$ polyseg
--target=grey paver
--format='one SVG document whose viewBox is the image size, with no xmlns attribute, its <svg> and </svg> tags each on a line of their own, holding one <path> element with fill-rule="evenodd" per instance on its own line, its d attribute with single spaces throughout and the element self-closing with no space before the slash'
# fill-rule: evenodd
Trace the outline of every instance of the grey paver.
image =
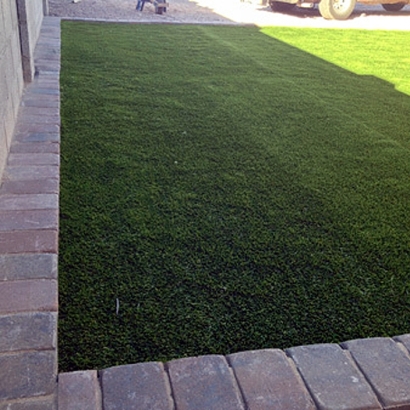
<svg viewBox="0 0 410 410">
<path fill-rule="evenodd" d="M 26 153 L 30 154 L 37 153 L 42 154 L 50 153 L 59 154 L 60 150 L 60 147 L 58 143 L 50 142 L 39 143 L 37 142 L 31 142 L 33 143 L 27 142 L 24 143 L 20 142 L 14 142 L 10 148 L 10 154 L 9 159 L 15 154 L 22 154 Z M 26 164 L 29 165 L 40 165 L 38 164 Z M 8 164 L 11 165 L 13 164 Z"/>
<path fill-rule="evenodd" d="M 58 154 L 48 153 L 35 153 L 29 152 L 31 153 L 10 153 L 8 157 L 8 164 L 13 165 L 54 165 L 58 166 L 60 162 L 60 158 Z"/>
<path fill-rule="evenodd" d="M 57 279 L 58 258 L 56 254 L 19 254 L 15 255 L 11 254 L 12 255 L 0 255 L 0 281 L 11 280 L 34 279 Z"/>
<path fill-rule="evenodd" d="M 266 409 L 285 410 L 312 410 L 316 409 L 314 404 L 294 365 L 286 356 L 283 351 L 275 349 L 269 349 L 265 350 L 249 351 L 229 355 L 227 358 L 233 369 L 245 399 L 246 404 L 250 410 L 262 410 Z"/>
<path fill-rule="evenodd" d="M 38 351 L 36 352 L 28 352 L 6 355 L 0 355 L 0 400 L 21 399 L 27 397 L 45 396 L 54 393 L 56 386 L 56 351 Z"/>
<path fill-rule="evenodd" d="M 7 211 L 5 212 L 0 210 L 0 231 L 30 230 L 47 229 L 53 229 L 57 231 L 59 219 L 58 209 L 46 209 L 48 210 Z"/>
<path fill-rule="evenodd" d="M 410 334 L 406 334 L 402 335 L 394 337 L 394 341 L 395 340 L 399 342 L 402 343 L 409 353 L 410 355 Z"/>
<path fill-rule="evenodd" d="M 33 122 L 29 123 L 25 122 L 19 122 L 16 131 L 16 135 L 23 135 L 33 133 L 59 133 L 60 128 L 58 124 L 48 123 L 39 123 Z M 35 93 L 35 98 L 51 98 L 47 96 L 50 94 L 45 94 Z"/>
<path fill-rule="evenodd" d="M 244 409 L 243 401 L 235 378 L 224 356 L 214 355 L 186 358 L 172 361 L 167 364 L 171 382 L 172 389 L 177 410 L 239 410 Z"/>
<path fill-rule="evenodd" d="M 55 166 L 49 165 L 30 165 L 26 166 L 7 166 L 4 172 L 4 180 L 27 180 L 47 179 L 52 178 L 59 179 L 59 168 Z"/>
<path fill-rule="evenodd" d="M 19 401 L 10 402 L 3 404 L 0 403 L 0 410 L 57 410 L 56 400 L 54 396 L 50 396 L 48 397 L 32 399 L 26 399 Z"/>
<path fill-rule="evenodd" d="M 3 211 L 31 210 L 40 209 L 58 209 L 59 206 L 58 201 L 58 194 L 44 194 L 32 194 L 10 195 L 0 195 L 0 212 Z"/>
<path fill-rule="evenodd" d="M 410 360 L 407 354 L 390 338 L 370 338 L 350 341 L 342 344 L 343 347 L 347 348 L 368 380 L 375 390 L 385 409 L 390 409 L 405 410 L 410 409 Z"/>
<path fill-rule="evenodd" d="M 4 181 L 0 189 L 0 194 L 18 194 L 57 193 L 59 192 L 59 179 L 50 178 L 48 179 L 28 180 L 8 181 Z"/>
<path fill-rule="evenodd" d="M 39 350 L 56 349 L 57 313 L 49 313 L 35 312 L 33 313 L 28 313 L 0 316 L 0 352 L 6 352 L 38 349 Z"/>
<path fill-rule="evenodd" d="M 331 344 L 322 344 L 296 347 L 286 350 L 294 361 L 304 380 L 308 389 L 312 395 L 319 410 L 376 410 L 381 408 L 376 396 L 362 374 L 358 370 L 353 361 L 348 355 L 339 345 Z"/>
<path fill-rule="evenodd" d="M 102 409 L 101 389 L 99 384 L 97 371 L 76 371 L 78 372 L 64 373 L 59 374 L 58 381 L 58 410 L 98 410 Z"/>
<path fill-rule="evenodd" d="M 150 362 L 109 368 L 101 371 L 101 380 L 103 395 L 103 406 L 104 410 L 124 410 L 128 409 L 149 410 L 173 410 L 174 406 L 172 401 L 170 388 L 168 379 L 162 363 Z"/>
<path fill-rule="evenodd" d="M 25 142 L 58 142 L 60 139 L 60 134 L 57 132 L 51 132 L 42 131 L 38 132 L 20 133 L 19 133 L 15 135 L 14 139 L 18 142 L 24 143 Z"/>
</svg>

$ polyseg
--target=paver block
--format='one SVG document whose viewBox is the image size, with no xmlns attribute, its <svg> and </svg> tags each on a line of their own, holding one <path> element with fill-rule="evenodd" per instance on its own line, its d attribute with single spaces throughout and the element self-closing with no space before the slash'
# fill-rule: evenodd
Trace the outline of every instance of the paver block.
<svg viewBox="0 0 410 410">
<path fill-rule="evenodd" d="M 38 351 L 36 352 L 28 352 L 6 355 L 0 355 L 0 400 L 21 399 L 27 397 L 35 397 L 49 395 L 55 393 L 56 383 L 56 372 L 57 368 L 56 351 Z"/>
<path fill-rule="evenodd" d="M 36 312 L 34 313 L 29 313 L 0 316 L 0 352 L 6 352 L 28 350 L 36 349 L 43 350 L 50 350 L 56 348 L 57 317 L 55 313 L 46 313 Z"/>
<path fill-rule="evenodd" d="M 49 124 L 53 124 L 60 125 L 61 123 L 61 118 L 59 114 L 54 114 L 52 115 L 48 113 L 47 115 L 39 115 L 29 114 L 19 117 L 19 123 Z M 56 93 L 60 92 L 59 91 L 58 89 L 50 88 L 48 88 L 49 92 Z"/>
<path fill-rule="evenodd" d="M 404 334 L 406 335 L 402 335 L 394 337 L 394 341 L 395 340 L 399 342 L 402 343 L 407 350 L 410 355 L 410 334 Z"/>
<path fill-rule="evenodd" d="M 149 362 L 144 363 L 114 367 L 106 369 L 101 371 L 101 380 L 103 395 L 103 406 L 104 410 L 117 410 L 128 409 L 149 410 L 153 409 L 160 410 L 171 410 L 174 408 L 168 379 L 162 363 Z"/>
<path fill-rule="evenodd" d="M 32 107 L 28 106 L 26 107 L 20 107 L 19 112 L 19 120 L 27 115 L 32 116 L 37 116 L 41 117 L 42 116 L 59 115 L 59 111 L 58 107 L 56 108 L 52 108 L 52 109 L 45 107 Z M 58 85 L 58 79 L 50 81 L 48 79 L 47 81 L 43 80 L 43 84 L 47 84 L 51 85 L 57 83 Z"/>
<path fill-rule="evenodd" d="M 29 123 L 25 122 L 18 122 L 16 129 L 16 135 L 23 135 L 33 133 L 60 133 L 60 128 L 58 124 L 42 123 L 37 123 L 33 122 Z M 42 98 L 44 96 L 41 94 L 36 94 L 32 97 L 38 98 Z M 48 95 L 44 98 L 50 98 Z"/>
<path fill-rule="evenodd" d="M 58 379 L 58 410 L 98 410 L 102 409 L 101 390 L 98 379 L 97 371 L 80 371 L 76 372 L 59 374 Z"/>
<path fill-rule="evenodd" d="M 59 193 L 59 179 L 37 179 L 39 180 L 19 181 L 4 181 L 0 189 L 0 194 L 32 194 Z"/>
<path fill-rule="evenodd" d="M 0 281 L 31 279 L 57 279 L 58 259 L 56 254 L 25 254 L 21 255 L 19 254 L 15 255 L 11 254 L 12 255 L 0 255 Z"/>
<path fill-rule="evenodd" d="M 228 365 L 225 357 L 217 355 L 204 356 L 180 359 L 169 362 L 167 365 L 170 377 L 172 389 L 177 410 L 240 410 L 245 408 L 242 399 L 238 385 L 232 371 Z"/>
<path fill-rule="evenodd" d="M 50 153 L 10 153 L 8 157 L 8 164 L 11 165 L 54 165 L 58 166 L 60 162 L 60 158 L 58 154 Z M 54 144 L 43 144 L 46 145 L 56 145 Z"/>
<path fill-rule="evenodd" d="M 48 210 L 40 210 L 18 211 L 10 211 L 4 212 L 0 211 L 0 231 L 30 230 L 37 229 L 51 229 L 58 230 L 58 219 L 59 217 L 57 209 L 50 209 Z"/>
<path fill-rule="evenodd" d="M 53 132 L 39 131 L 41 132 L 19 133 L 14 136 L 15 141 L 22 143 L 29 142 L 37 142 L 41 143 L 48 142 L 59 142 L 60 140 L 60 133 L 58 132 Z"/>
<path fill-rule="evenodd" d="M 263 410 L 267 409 L 284 410 L 315 410 L 316 408 L 294 365 L 286 356 L 283 351 L 275 349 L 268 350 L 248 351 L 229 355 L 227 358 L 233 369 L 245 399 L 246 404 L 250 410 Z"/>
<path fill-rule="evenodd" d="M 58 234 L 57 230 L 31 230 L 26 231 L 0 232 L 0 254 L 13 253 L 15 254 L 20 253 L 57 253 L 58 247 Z"/>
<path fill-rule="evenodd" d="M 14 142 L 10 148 L 10 153 L 9 160 L 15 154 L 59 154 L 60 150 L 60 144 L 53 142 L 47 142 L 41 143 L 35 142 L 29 143 L 31 142 Z M 30 165 L 40 165 L 38 164 L 27 164 Z M 49 165 L 47 164 L 39 164 L 42 165 Z"/>
<path fill-rule="evenodd" d="M 11 404 L 10 402 L 3 404 L 0 403 L 0 410 L 57 410 L 57 407 L 54 396 L 50 396 L 47 398 L 25 399 L 21 401 L 13 401 Z"/>
<path fill-rule="evenodd" d="M 288 349 L 287 352 L 294 361 L 298 369 L 302 376 L 307 387 L 314 399 L 317 406 L 320 410 L 374 410 L 382 408 L 370 386 L 355 365 L 347 352 L 343 351 L 339 345 L 331 344 L 303 346 Z"/>
<path fill-rule="evenodd" d="M 4 172 L 4 180 L 30 180 L 47 179 L 52 178 L 59 179 L 59 167 L 51 165 L 30 165 L 26 166 L 7 166 Z"/>
<path fill-rule="evenodd" d="M 365 339 L 355 340 L 343 343 L 342 346 L 347 348 L 368 380 L 375 390 L 385 409 L 395 409 L 406 410 L 410 409 L 410 360 L 408 355 L 390 338 L 371 338 Z"/>
<path fill-rule="evenodd" d="M 57 87 L 43 87 L 37 82 L 33 83 L 33 87 L 32 87 L 26 92 L 27 94 L 42 95 L 59 95 L 60 93 L 59 88 Z M 52 58 L 55 56 L 51 53 L 47 54 L 47 58 Z M 22 123 L 26 122 L 28 122 L 23 119 Z"/>
<path fill-rule="evenodd" d="M 3 211 L 32 210 L 57 209 L 59 208 L 59 198 L 57 194 L 22 194 L 18 195 L 0 195 L 0 212 Z"/>
<path fill-rule="evenodd" d="M 58 307 L 57 281 L 53 280 L 40 279 L 36 280 L 13 281 L 9 282 L 5 281 L 0 282 L 0 314 L 18 313 L 21 312 L 47 311 L 48 312 L 57 311 Z"/>
</svg>

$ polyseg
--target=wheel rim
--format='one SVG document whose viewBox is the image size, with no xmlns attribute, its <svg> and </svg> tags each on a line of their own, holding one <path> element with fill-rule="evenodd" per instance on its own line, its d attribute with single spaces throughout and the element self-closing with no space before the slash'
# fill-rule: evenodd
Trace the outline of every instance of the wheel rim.
<svg viewBox="0 0 410 410">
<path fill-rule="evenodd" d="M 349 1 L 345 0 L 334 0 L 333 5 L 333 9 L 338 13 L 346 11 L 349 7 Z"/>
</svg>

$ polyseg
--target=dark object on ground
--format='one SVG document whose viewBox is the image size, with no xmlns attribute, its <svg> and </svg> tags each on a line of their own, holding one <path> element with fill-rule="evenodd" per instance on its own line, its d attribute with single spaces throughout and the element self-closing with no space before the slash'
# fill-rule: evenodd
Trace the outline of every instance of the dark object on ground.
<svg viewBox="0 0 410 410">
<path fill-rule="evenodd" d="M 144 6 L 147 1 L 155 6 L 155 13 L 158 14 L 162 14 L 162 13 L 167 11 L 168 3 L 165 3 L 165 0 L 138 0 L 137 7 L 136 5 L 136 10 L 141 11 L 143 11 Z"/>
</svg>

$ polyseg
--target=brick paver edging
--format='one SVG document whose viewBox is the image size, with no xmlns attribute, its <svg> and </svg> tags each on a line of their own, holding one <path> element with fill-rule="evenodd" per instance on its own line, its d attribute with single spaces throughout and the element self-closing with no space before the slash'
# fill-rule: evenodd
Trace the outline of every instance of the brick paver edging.
<svg viewBox="0 0 410 410">
<path fill-rule="evenodd" d="M 59 77 L 60 73 L 60 19 L 44 18 L 34 57 L 36 72 L 33 82 L 26 86 L 22 99 L 14 135 L 0 189 L 0 410 L 47 410 L 56 408 L 57 376 L 57 321 L 58 299 L 57 272 L 59 195 L 60 101 Z"/>
<path fill-rule="evenodd" d="M 389 338 L 360 339 L 339 344 L 326 344 L 294 347 L 286 350 L 272 349 L 236 353 L 227 356 L 213 355 L 179 359 L 164 363 L 154 362 L 133 364 L 96 371 L 83 371 L 57 374 L 57 320 L 58 300 L 57 277 L 60 120 L 59 106 L 60 100 L 59 80 L 60 66 L 60 19 L 45 17 L 35 55 L 36 77 L 26 89 L 22 100 L 19 117 L 0 191 L 0 410 L 116 410 L 120 409 L 163 410 L 223 410 L 250 409 L 303 410 L 326 409 L 337 410 L 410 409 L 410 334 Z"/>
</svg>

